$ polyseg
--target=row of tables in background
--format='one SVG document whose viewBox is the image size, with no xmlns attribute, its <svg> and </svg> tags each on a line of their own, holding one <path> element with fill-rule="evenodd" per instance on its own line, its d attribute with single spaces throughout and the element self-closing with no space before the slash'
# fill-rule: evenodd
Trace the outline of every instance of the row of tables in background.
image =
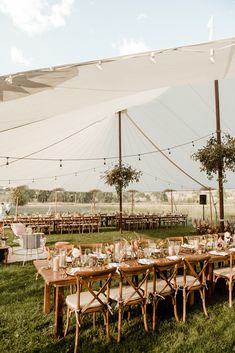
<svg viewBox="0 0 235 353">
<path fill-rule="evenodd" d="M 13 223 L 22 223 L 27 226 L 30 225 L 34 231 L 41 232 L 46 234 L 55 233 L 59 234 L 66 233 L 88 233 L 99 232 L 101 227 L 112 227 L 119 228 L 120 218 L 118 214 L 99 214 L 97 215 L 48 215 L 26 216 L 20 215 L 17 217 L 12 217 L 8 216 L 0 221 L 0 226 L 9 226 Z M 167 227 L 167 228 L 178 225 L 187 226 L 187 215 L 179 214 L 169 214 L 163 215 L 151 214 L 129 215 L 122 214 L 122 225 L 124 230 L 138 230 L 153 229 L 163 227 Z"/>
</svg>

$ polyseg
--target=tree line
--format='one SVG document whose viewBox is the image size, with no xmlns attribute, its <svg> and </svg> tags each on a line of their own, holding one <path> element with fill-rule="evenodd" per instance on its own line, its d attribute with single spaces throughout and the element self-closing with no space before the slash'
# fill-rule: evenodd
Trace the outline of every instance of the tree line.
<svg viewBox="0 0 235 353">
<path fill-rule="evenodd" d="M 27 186 L 23 185 L 13 188 L 9 188 L 5 190 L 5 192 L 10 202 L 14 205 L 18 204 L 20 206 L 25 205 L 29 202 L 38 202 L 42 203 L 51 202 L 83 203 L 90 203 L 94 202 L 105 203 L 114 203 L 118 202 L 118 195 L 114 192 L 103 192 L 97 189 L 91 190 L 87 192 L 76 192 L 66 191 L 62 188 L 59 188 L 51 190 L 45 190 L 29 189 Z M 134 192 L 136 202 L 144 201 L 146 202 L 151 201 L 151 195 L 157 201 L 168 202 L 168 197 L 167 192 L 163 191 L 162 192 L 158 192 L 146 193 L 133 190 L 128 191 L 123 193 L 123 202 L 131 202 L 132 196 L 131 194 Z"/>
</svg>

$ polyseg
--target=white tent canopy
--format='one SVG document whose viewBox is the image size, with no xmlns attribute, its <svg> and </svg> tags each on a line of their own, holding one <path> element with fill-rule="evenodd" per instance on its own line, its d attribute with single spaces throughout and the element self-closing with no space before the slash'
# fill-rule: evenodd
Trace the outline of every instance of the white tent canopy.
<svg viewBox="0 0 235 353">
<path fill-rule="evenodd" d="M 0 185 L 5 186 L 28 185 L 33 188 L 53 189 L 57 187 L 63 187 L 68 190 L 76 190 L 83 191 L 95 188 L 109 190 L 100 177 L 106 169 L 117 162 L 118 148 L 118 136 L 117 111 L 127 110 L 128 114 L 150 139 L 184 170 L 205 185 L 213 186 L 199 170 L 199 165 L 191 159 L 191 155 L 198 147 L 202 146 L 215 129 L 214 94 L 214 80 L 219 80 L 222 130 L 234 134 L 235 126 L 234 120 L 235 104 L 233 97 L 235 82 L 235 38 L 189 46 L 144 53 L 105 60 L 64 66 L 14 74 L 0 78 L 0 130 L 1 134 L 0 171 Z M 123 161 L 143 171 L 141 182 L 133 187 L 140 190 L 153 191 L 167 188 L 180 189 L 192 189 L 200 187 L 183 174 L 158 152 L 123 113 Z M 228 187 L 234 186 L 232 178 L 228 176 Z"/>
</svg>

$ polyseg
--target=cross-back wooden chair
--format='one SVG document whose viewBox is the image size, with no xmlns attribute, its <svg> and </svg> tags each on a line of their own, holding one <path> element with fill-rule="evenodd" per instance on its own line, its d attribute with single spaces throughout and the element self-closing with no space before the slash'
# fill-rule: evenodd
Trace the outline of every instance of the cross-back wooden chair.
<svg viewBox="0 0 235 353">
<path fill-rule="evenodd" d="M 168 244 L 172 241 L 177 241 L 181 243 L 181 246 L 184 242 L 184 237 L 182 236 L 172 236 L 174 237 L 169 237 L 165 238 Z"/>
<path fill-rule="evenodd" d="M 179 320 L 177 312 L 176 295 L 175 297 L 176 291 L 176 279 L 177 271 L 179 263 L 181 263 L 181 259 L 171 261 L 156 261 L 154 264 L 154 270 L 153 281 L 150 282 L 148 286 L 148 293 L 151 300 L 153 304 L 153 321 L 152 326 L 154 331 L 156 327 L 156 313 L 158 304 L 160 300 L 165 300 L 166 297 L 171 297 L 174 311 L 174 315 L 177 322 Z"/>
<path fill-rule="evenodd" d="M 116 267 L 112 268 L 106 269 L 101 269 L 96 271 L 90 270 L 86 272 L 84 270 L 82 273 L 78 272 L 75 273 L 77 284 L 77 291 L 75 294 L 71 294 L 66 297 L 67 311 L 67 319 L 64 336 L 66 336 L 68 331 L 71 314 L 75 312 L 76 322 L 75 344 L 74 353 L 77 353 L 79 342 L 79 333 L 82 322 L 82 319 L 85 314 L 93 313 L 94 314 L 98 312 L 103 313 L 104 323 L 106 327 L 106 332 L 108 340 L 110 340 L 109 317 L 110 305 L 109 307 L 110 289 L 111 281 L 113 276 L 116 271 Z"/>
<path fill-rule="evenodd" d="M 229 266 L 222 267 L 214 269 L 213 274 L 213 283 L 216 284 L 219 279 L 223 279 L 228 287 L 229 295 L 229 306 L 231 309 L 232 305 L 232 294 L 235 281 L 235 268 L 233 267 L 235 258 L 235 248 L 234 250 L 229 252 L 231 253 L 222 260 L 224 260 L 223 262 L 230 260 L 229 261 Z"/>
<path fill-rule="evenodd" d="M 81 249 L 82 253 L 83 253 L 88 249 L 94 250 L 93 251 L 97 249 L 102 250 L 103 243 L 92 243 L 90 244 L 80 244 L 76 245 Z"/>
<path fill-rule="evenodd" d="M 203 310 L 207 318 L 209 313 L 207 313 L 205 300 L 206 278 L 206 273 L 207 267 L 211 256 L 204 254 L 202 255 L 196 255 L 190 256 L 183 258 L 183 266 L 184 270 L 183 275 L 177 275 L 176 280 L 177 287 L 183 291 L 183 320 L 185 323 L 186 319 L 187 303 L 189 295 L 195 292 L 195 291 L 199 291 L 202 303 Z M 195 270 L 200 267 L 199 271 Z"/>
<path fill-rule="evenodd" d="M 69 243 L 65 244 L 62 243 L 64 242 L 59 242 L 55 243 L 55 249 L 59 250 L 61 249 L 65 249 L 68 256 L 69 255 L 71 254 L 74 247 L 74 244 Z"/>
<path fill-rule="evenodd" d="M 148 279 L 149 275 L 153 270 L 153 265 L 135 265 L 128 267 L 123 267 L 119 269 L 120 278 L 119 287 L 111 288 L 110 293 L 110 298 L 115 301 L 117 301 L 118 307 L 118 337 L 117 341 L 120 342 L 121 332 L 121 328 L 123 313 L 125 308 L 129 309 L 133 305 L 140 305 L 141 307 L 144 323 L 144 327 L 146 331 L 148 331 L 147 318 L 146 307 L 148 296 Z M 130 318 L 130 315 L 127 316 Z"/>
</svg>

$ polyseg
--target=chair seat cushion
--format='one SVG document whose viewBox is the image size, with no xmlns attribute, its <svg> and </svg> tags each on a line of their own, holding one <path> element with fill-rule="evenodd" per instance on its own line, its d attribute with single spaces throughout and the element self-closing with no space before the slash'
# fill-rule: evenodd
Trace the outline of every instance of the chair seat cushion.
<svg viewBox="0 0 235 353">
<path fill-rule="evenodd" d="M 155 293 L 159 294 L 159 293 L 164 296 L 164 295 L 168 295 L 172 292 L 172 288 L 167 284 L 165 280 L 161 279 L 156 279 L 156 289 Z M 154 293 L 153 292 L 153 282 L 149 282 L 148 285 L 148 294 Z"/>
<path fill-rule="evenodd" d="M 137 300 L 141 298 L 134 290 L 131 286 L 130 286 L 127 285 L 122 287 L 122 299 L 125 301 L 130 299 L 130 301 L 135 300 Z M 110 299 L 115 300 L 113 301 L 118 301 L 119 299 L 119 287 L 115 287 L 110 289 Z M 140 290 L 143 294 L 143 290 L 141 289 Z M 131 295 L 131 299 L 130 297 Z"/>
<path fill-rule="evenodd" d="M 224 268 L 219 268 L 214 270 L 214 275 L 217 276 L 221 276 L 227 278 L 229 278 L 235 276 L 235 268 L 232 268 L 232 270 L 230 273 L 230 267 L 222 267 Z"/>
<path fill-rule="evenodd" d="M 186 278 L 186 287 L 190 287 L 191 288 L 196 287 L 201 285 L 199 281 L 193 276 L 189 275 L 187 275 Z M 183 287 L 184 285 L 184 276 L 182 275 L 176 277 L 176 283 L 178 287 Z"/>
<path fill-rule="evenodd" d="M 80 293 L 80 304 L 81 308 L 82 308 L 91 301 L 94 297 L 89 291 L 85 291 Z M 71 309 L 76 310 L 77 310 L 77 293 L 69 295 L 66 298 L 66 303 Z M 96 307 L 101 306 L 100 302 L 98 300 L 94 300 L 89 306 L 88 308 L 92 308 Z M 107 303 L 105 295 L 102 293 L 100 293 L 99 296 L 103 303 Z M 99 292 L 94 291 L 94 293 L 96 293 L 97 294 Z"/>
</svg>

